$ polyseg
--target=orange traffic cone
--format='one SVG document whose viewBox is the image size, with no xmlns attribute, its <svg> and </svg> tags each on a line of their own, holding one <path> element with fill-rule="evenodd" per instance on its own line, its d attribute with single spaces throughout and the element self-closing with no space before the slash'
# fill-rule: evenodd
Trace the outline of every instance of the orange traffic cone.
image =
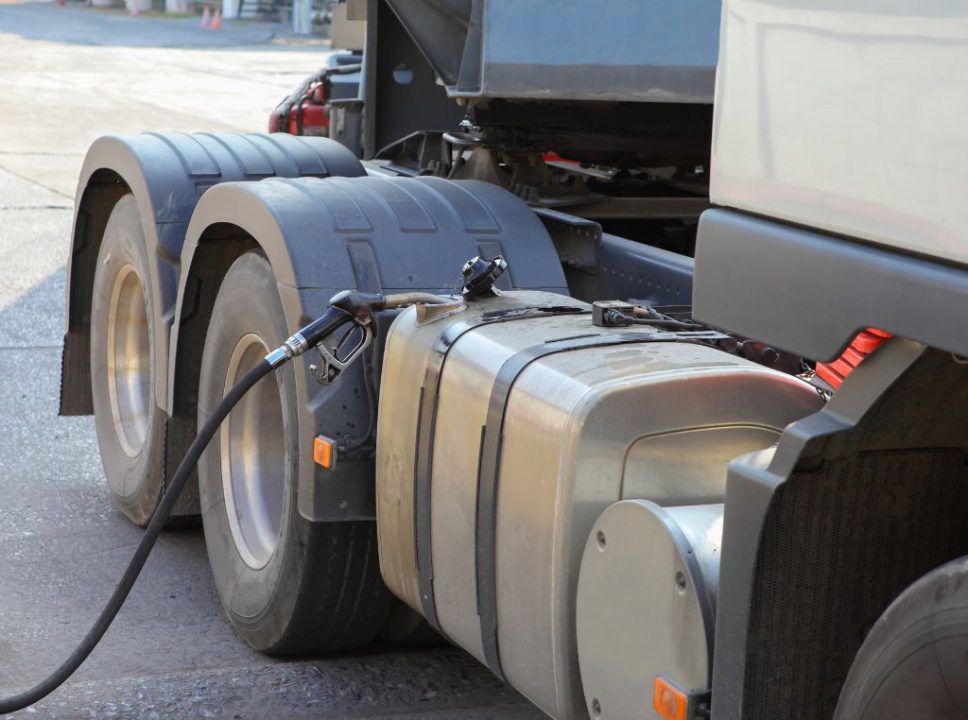
<svg viewBox="0 0 968 720">
<path fill-rule="evenodd" d="M 220 8 L 217 7 L 209 27 L 210 30 L 221 30 L 222 26 L 221 13 Z"/>
<path fill-rule="evenodd" d="M 204 9 L 201 22 L 201 28 L 209 28 L 211 23 L 211 19 L 209 7 L 205 5 Z"/>
</svg>

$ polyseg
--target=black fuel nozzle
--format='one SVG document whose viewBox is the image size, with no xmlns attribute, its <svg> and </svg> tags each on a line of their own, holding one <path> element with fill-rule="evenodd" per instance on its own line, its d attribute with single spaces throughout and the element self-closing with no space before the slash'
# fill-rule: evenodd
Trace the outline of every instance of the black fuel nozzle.
<svg viewBox="0 0 968 720">
<path fill-rule="evenodd" d="M 319 318 L 292 337 L 302 337 L 305 347 L 314 347 L 320 356 L 320 365 L 310 365 L 311 374 L 321 383 L 326 384 L 332 382 L 351 364 L 357 360 L 371 343 L 373 338 L 372 324 L 374 312 L 384 309 L 388 303 L 382 294 L 361 292 L 353 290 L 344 290 L 330 298 L 330 308 Z M 334 343 L 330 339 L 338 328 L 351 323 L 361 330 L 358 336 L 352 335 L 352 328 Z M 347 352 L 344 342 L 348 339 L 356 338 Z"/>
<path fill-rule="evenodd" d="M 499 255 L 489 260 L 477 256 L 467 261 L 462 269 L 460 282 L 462 287 L 462 294 L 466 297 L 470 298 L 487 297 L 499 294 L 494 285 L 496 281 L 507 269 L 507 263 L 503 256 Z"/>
<path fill-rule="evenodd" d="M 329 308 L 319 317 L 302 328 L 287 339 L 284 344 L 266 356 L 266 360 L 275 368 L 292 358 L 296 357 L 315 347 L 320 348 L 326 339 L 342 326 L 352 322 L 367 330 L 372 320 L 374 310 L 382 309 L 386 304 L 383 295 L 362 293 L 354 291 L 343 291 L 332 297 Z M 365 337 L 371 336 L 368 330 Z"/>
<path fill-rule="evenodd" d="M 318 345 L 341 326 L 354 321 L 353 316 L 348 312 L 340 308 L 331 306 L 325 313 L 293 334 L 280 346 L 264 357 L 274 369 L 293 358 L 301 355 L 310 349 Z"/>
<path fill-rule="evenodd" d="M 333 296 L 330 301 L 331 307 L 340 309 L 349 314 L 358 324 L 366 325 L 372 322 L 374 312 L 385 309 L 387 305 L 386 297 L 378 293 L 366 293 L 353 290 L 344 290 Z"/>
<path fill-rule="evenodd" d="M 345 290 L 330 298 L 330 307 L 323 316 L 306 327 L 287 341 L 286 345 L 293 348 L 293 338 L 298 346 L 307 349 L 314 346 L 320 357 L 320 363 L 309 366 L 311 373 L 321 383 L 331 383 L 348 367 L 359 358 L 370 345 L 374 337 L 373 326 L 374 313 L 381 310 L 397 308 L 416 303 L 437 304 L 449 302 L 447 298 L 424 292 L 411 292 L 386 295 L 349 290 Z M 330 338 L 340 326 L 352 323 L 356 328 L 356 333 L 352 328 L 333 342 Z"/>
<path fill-rule="evenodd" d="M 281 346 L 267 355 L 266 359 L 273 368 L 315 347 L 322 357 L 322 367 L 312 366 L 320 372 L 313 372 L 321 382 L 332 382 L 340 372 L 359 357 L 372 341 L 373 335 L 372 325 L 375 311 L 397 308 L 416 303 L 433 304 L 445 304 L 454 300 L 426 292 L 411 292 L 387 295 L 349 290 L 344 290 L 333 296 L 325 313 L 295 333 Z M 341 326 L 352 323 L 363 330 L 361 337 L 348 353 L 342 354 L 342 339 L 332 348 L 325 343 Z"/>
</svg>

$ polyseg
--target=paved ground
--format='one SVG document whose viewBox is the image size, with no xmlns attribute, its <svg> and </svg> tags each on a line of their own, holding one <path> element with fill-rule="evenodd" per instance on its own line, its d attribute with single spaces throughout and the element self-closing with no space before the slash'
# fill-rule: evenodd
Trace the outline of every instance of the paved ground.
<svg viewBox="0 0 968 720">
<path fill-rule="evenodd" d="M 100 134 L 150 129 L 262 130 L 269 110 L 299 78 L 323 62 L 323 49 L 279 42 L 280 28 L 267 25 L 227 26 L 220 34 L 199 30 L 193 20 L 139 19 L 72 6 L 4 4 L 0 4 L 0 439 L 0 694 L 20 689 L 49 672 L 80 638 L 115 584 L 140 534 L 114 511 L 104 483 L 90 418 L 57 418 L 58 376 L 63 328 L 64 261 L 68 250 L 74 186 L 86 146 Z M 173 718 L 367 718 L 535 720 L 543 717 L 458 650 L 415 651 L 384 648 L 362 655 L 277 663 L 247 650 L 224 620 L 210 579 L 201 533 L 197 529 L 165 533 L 117 623 L 70 683 L 21 716 L 61 718 L 116 717 Z"/>
</svg>

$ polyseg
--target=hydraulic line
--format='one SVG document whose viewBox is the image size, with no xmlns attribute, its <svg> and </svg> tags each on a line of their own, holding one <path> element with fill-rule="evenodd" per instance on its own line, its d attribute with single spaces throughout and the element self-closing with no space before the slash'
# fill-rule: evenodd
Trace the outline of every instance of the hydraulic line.
<svg viewBox="0 0 968 720">
<path fill-rule="evenodd" d="M 632 325 L 643 325 L 674 330 L 694 331 L 703 329 L 701 325 L 691 320 L 679 320 L 661 314 L 649 308 L 644 316 L 638 316 L 625 314 L 616 310 L 606 310 L 604 316 L 610 326 L 617 327 Z"/>
</svg>

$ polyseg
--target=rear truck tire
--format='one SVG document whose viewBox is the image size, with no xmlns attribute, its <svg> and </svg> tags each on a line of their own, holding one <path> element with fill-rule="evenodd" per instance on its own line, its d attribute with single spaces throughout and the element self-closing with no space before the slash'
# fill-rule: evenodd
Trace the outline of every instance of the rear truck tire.
<svg viewBox="0 0 968 720">
<path fill-rule="evenodd" d="M 91 383 L 96 432 L 107 483 L 122 513 L 141 528 L 148 524 L 162 492 L 164 481 L 165 414 L 155 401 L 156 374 L 154 365 L 155 317 L 145 238 L 137 202 L 130 192 L 119 199 L 108 218 L 98 255 L 93 287 L 91 315 Z"/>
<path fill-rule="evenodd" d="M 968 685 L 965 681 L 965 659 L 968 655 L 968 558 L 963 558 L 946 564 L 922 577 L 895 599 L 869 632 L 854 661 L 841 691 L 834 720 L 961 720 L 968 717 Z"/>
<path fill-rule="evenodd" d="M 363 647 L 379 634 L 393 601 L 380 576 L 375 522 L 367 521 L 312 523 L 297 512 L 297 468 L 312 459 L 300 457 L 294 369 L 287 365 L 259 382 L 229 416 L 199 463 L 199 487 L 206 544 L 217 591 L 228 616 L 237 633 L 256 650 L 277 655 L 333 652 Z M 218 292 L 205 341 L 200 372 L 198 419 L 202 424 L 234 383 L 289 335 L 272 268 L 261 254 L 250 252 L 241 256 L 229 269 Z"/>
</svg>

